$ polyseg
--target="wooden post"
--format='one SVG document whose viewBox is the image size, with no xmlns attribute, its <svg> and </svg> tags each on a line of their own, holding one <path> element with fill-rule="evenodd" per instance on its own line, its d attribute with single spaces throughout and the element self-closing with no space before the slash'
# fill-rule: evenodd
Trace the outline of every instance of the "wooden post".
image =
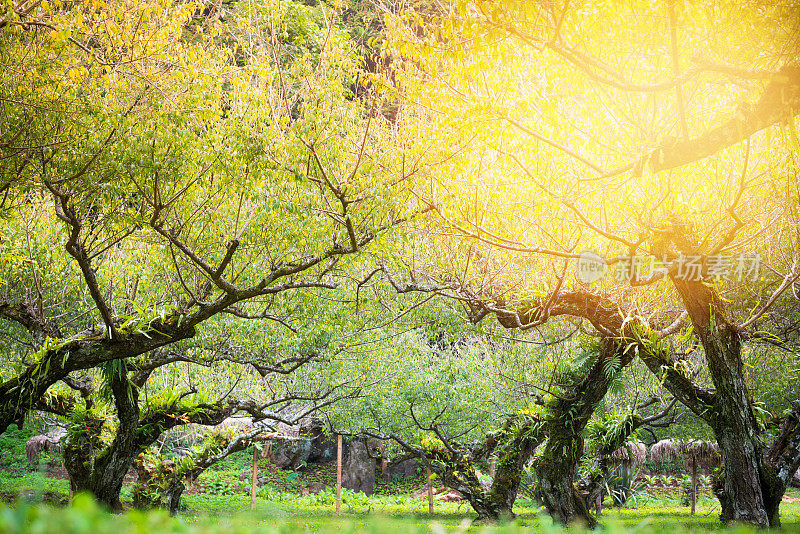
<svg viewBox="0 0 800 534">
<path fill-rule="evenodd" d="M 694 515 L 695 513 L 697 497 L 696 493 L 697 491 L 697 462 L 696 457 L 693 453 L 692 458 L 692 478 L 691 501 L 691 514 Z"/>
<path fill-rule="evenodd" d="M 433 504 L 433 489 L 432 484 L 430 467 L 426 467 L 427 479 L 428 484 L 427 485 L 427 489 L 429 509 L 429 513 L 432 515 L 434 511 Z"/>
<path fill-rule="evenodd" d="M 250 509 L 254 511 L 255 505 L 257 485 L 257 449 L 255 445 L 253 447 L 252 476 L 251 491 Z"/>
<path fill-rule="evenodd" d="M 381 441 L 379 444 L 379 449 L 381 453 L 382 458 L 381 463 L 381 467 L 387 486 L 391 482 L 390 477 L 388 471 L 388 461 L 386 457 L 386 449 L 385 442 Z"/>
<path fill-rule="evenodd" d="M 341 513 L 341 494 L 342 472 L 342 436 L 337 434 L 337 465 L 336 474 L 337 478 L 336 483 L 336 514 Z"/>
</svg>

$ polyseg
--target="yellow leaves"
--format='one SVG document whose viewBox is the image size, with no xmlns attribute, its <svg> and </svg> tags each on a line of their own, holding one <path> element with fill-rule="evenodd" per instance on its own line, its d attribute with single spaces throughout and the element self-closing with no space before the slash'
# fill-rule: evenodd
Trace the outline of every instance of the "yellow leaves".
<svg viewBox="0 0 800 534">
<path fill-rule="evenodd" d="M 71 31 L 68 29 L 61 29 L 59 30 L 52 30 L 49 35 L 52 41 L 56 43 L 63 43 L 71 37 Z"/>
<path fill-rule="evenodd" d="M 789 115 L 787 125 L 789 136 L 790 144 L 792 151 L 796 153 L 800 153 L 800 140 L 795 122 L 793 115 Z"/>
</svg>

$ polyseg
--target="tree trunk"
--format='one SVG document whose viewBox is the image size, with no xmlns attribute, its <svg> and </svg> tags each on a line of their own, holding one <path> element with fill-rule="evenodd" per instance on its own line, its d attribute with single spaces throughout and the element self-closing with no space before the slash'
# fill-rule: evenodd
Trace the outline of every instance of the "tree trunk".
<svg viewBox="0 0 800 534">
<path fill-rule="evenodd" d="M 158 507 L 166 508 L 171 516 L 175 516 L 179 510 L 182 494 L 186 488 L 183 477 L 176 476 L 172 465 L 168 470 L 163 463 L 148 471 L 140 456 L 134 463 L 137 474 L 137 483 L 134 487 L 133 496 L 133 506 L 139 509 L 148 509 Z"/>
<path fill-rule="evenodd" d="M 444 466 L 443 470 L 434 463 L 433 467 L 446 486 L 457 491 L 463 495 L 477 514 L 477 520 L 497 521 L 501 516 L 502 510 L 489 496 L 480 482 L 474 470 L 474 466 L 470 460 L 465 458 L 460 458 L 458 462 L 443 461 Z M 429 487 L 430 489 L 430 470 L 428 472 Z"/>
<path fill-rule="evenodd" d="M 119 511 L 122 507 L 119 499 L 124 480 L 140 450 L 136 437 L 139 427 L 138 389 L 128 380 L 124 362 L 119 369 L 112 371 L 109 381 L 118 415 L 119 423 L 114 440 L 108 447 L 98 451 L 99 442 L 98 438 L 103 421 L 95 420 L 95 426 L 89 438 L 70 443 L 64 449 L 65 466 L 70 474 L 74 491 L 86 491 L 92 493 L 98 501 L 114 511 Z"/>
<path fill-rule="evenodd" d="M 633 350 L 626 350 L 624 342 L 606 337 L 601 340 L 597 358 L 591 368 L 574 387 L 566 390 L 561 398 L 557 398 L 550 404 L 546 422 L 548 439 L 541 460 L 536 468 L 541 485 L 541 492 L 546 509 L 555 521 L 564 524 L 579 522 L 590 528 L 597 525 L 596 519 L 590 514 L 586 501 L 576 488 L 574 482 L 577 465 L 583 453 L 583 440 L 581 435 L 597 406 L 605 396 L 611 382 L 620 371 L 632 361 L 634 354 Z"/>
<path fill-rule="evenodd" d="M 490 434 L 482 446 L 467 453 L 457 448 L 448 450 L 431 451 L 429 458 L 431 467 L 446 485 L 462 494 L 468 501 L 480 520 L 498 521 L 498 519 L 514 517 L 512 508 L 516 499 L 524 468 L 536 448 L 544 439 L 544 424 L 541 418 L 528 415 L 514 415 L 507 419 L 502 429 Z M 478 472 L 475 467 L 476 462 L 493 453 L 498 455 L 496 474 L 488 490 L 480 481 Z"/>
<path fill-rule="evenodd" d="M 767 512 L 771 525 L 779 525 L 779 506 L 784 493 L 800 467 L 800 406 L 795 406 L 792 411 L 785 419 L 782 425 L 781 431 L 770 450 L 765 463 L 774 483 L 765 488 L 765 503 Z"/>
<path fill-rule="evenodd" d="M 723 476 L 717 482 L 715 492 L 720 500 L 722 509 L 721 518 L 723 522 L 739 521 L 753 524 L 760 527 L 772 526 L 767 510 L 764 489 L 773 485 L 767 481 L 770 477 L 764 468 L 764 448 L 760 438 L 760 431 L 752 406 L 751 396 L 745 381 L 742 358 L 740 333 L 726 318 L 723 302 L 712 288 L 700 282 L 675 279 L 674 283 L 683 300 L 696 332 L 703 346 L 711 377 L 715 387 L 714 404 L 704 411 L 704 417 L 714 432 L 724 461 Z"/>
<path fill-rule="evenodd" d="M 592 468 L 577 485 L 580 491 L 586 494 L 586 500 L 587 506 L 595 505 L 598 516 L 602 511 L 602 503 L 606 490 L 606 482 L 609 478 L 611 470 L 625 465 L 625 461 L 614 461 L 612 457 L 613 453 L 625 445 L 632 434 L 646 422 L 637 414 L 631 414 L 627 421 L 622 427 L 622 431 L 615 431 L 613 435 L 606 433 L 598 440 L 602 443 L 598 448 Z"/>
<path fill-rule="evenodd" d="M 525 423 L 520 425 L 518 416 L 509 419 L 505 426 L 500 443 L 495 452 L 497 456 L 493 458 L 490 467 L 490 473 L 493 467 L 494 473 L 488 496 L 489 502 L 499 517 L 511 518 L 515 516 L 513 512 L 513 505 L 517 497 L 522 477 L 523 470 L 537 447 L 544 439 L 544 425 L 540 420 L 527 417 Z"/>
<path fill-rule="evenodd" d="M 214 440 L 188 458 L 184 458 L 176 464 L 173 460 L 165 460 L 162 455 L 155 464 L 146 463 L 144 455 L 139 455 L 134 463 L 138 480 L 133 493 L 135 506 L 142 508 L 163 507 L 169 510 L 171 515 L 175 515 L 179 509 L 181 497 L 186 488 L 185 481 L 194 480 L 208 468 L 231 454 L 254 446 L 253 466 L 255 471 L 257 456 L 254 441 L 261 441 L 260 435 L 261 429 L 257 428 L 232 438 L 222 437 L 222 442 Z M 253 477 L 254 485 L 251 489 L 255 490 L 255 477 Z"/>
<path fill-rule="evenodd" d="M 567 431 L 557 435 L 550 434 L 542 458 L 536 468 L 537 475 L 540 483 L 541 493 L 545 508 L 554 521 L 564 524 L 581 523 L 586 527 L 591 528 L 597 525 L 597 521 L 590 513 L 584 499 L 578 492 L 574 483 L 577 464 L 582 452 L 582 447 L 579 432 Z"/>
<path fill-rule="evenodd" d="M 112 511 L 119 511 L 122 507 L 119 499 L 124 480 L 135 459 L 135 454 L 126 454 L 112 453 L 107 449 L 103 451 L 106 455 L 95 459 L 94 466 L 86 467 L 82 459 L 87 457 L 84 451 L 69 450 L 65 448 L 64 456 L 65 466 L 70 476 L 72 493 L 83 492 L 88 492 L 93 494 L 97 501 L 105 505 Z"/>
<path fill-rule="evenodd" d="M 766 509 L 762 482 L 764 449 L 759 437 L 760 431 L 752 407 L 742 368 L 741 351 L 738 334 L 723 331 L 712 350 L 706 350 L 707 357 L 717 391 L 717 400 L 711 425 L 717 439 L 724 462 L 723 471 L 724 475 L 719 488 L 723 514 L 721 518 L 723 522 L 736 521 L 751 523 L 761 527 L 771 526 Z"/>
<path fill-rule="evenodd" d="M 714 493 L 720 501 L 722 510 L 720 517 L 723 522 L 748 522 L 762 527 L 777 528 L 781 526 L 779 508 L 790 478 L 785 476 L 787 470 L 781 465 L 789 464 L 792 473 L 796 472 L 800 459 L 796 451 L 788 453 L 785 458 L 776 458 L 766 454 L 757 433 L 753 438 L 737 439 L 735 433 L 737 429 L 729 430 L 730 425 L 724 425 L 721 420 L 714 428 L 724 462 L 723 471 L 714 481 Z"/>
<path fill-rule="evenodd" d="M 173 484 L 165 491 L 166 503 L 167 508 L 171 516 L 176 516 L 180 505 L 181 496 L 185 489 L 185 485 L 182 481 L 178 481 L 174 484 Z"/>
</svg>

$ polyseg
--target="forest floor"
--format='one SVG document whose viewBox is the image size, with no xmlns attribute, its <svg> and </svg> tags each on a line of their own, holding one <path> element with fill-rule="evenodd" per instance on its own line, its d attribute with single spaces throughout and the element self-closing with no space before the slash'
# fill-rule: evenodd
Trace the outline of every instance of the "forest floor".
<svg viewBox="0 0 800 534">
<path fill-rule="evenodd" d="M 335 513 L 335 466 L 303 466 L 296 470 L 279 469 L 263 458 L 259 460 L 259 472 L 266 484 L 258 488 L 255 509 L 250 510 L 250 479 L 252 455 L 246 452 L 232 456 L 204 473 L 186 490 L 178 518 L 187 526 L 218 527 L 223 531 L 239 531 L 281 525 L 280 530 L 290 532 L 311 532 L 324 531 L 340 533 L 372 530 L 371 525 L 380 524 L 382 532 L 463 532 L 476 516 L 466 501 L 449 502 L 435 501 L 433 514 L 429 514 L 427 499 L 413 497 L 412 493 L 424 485 L 424 478 L 420 475 L 403 480 L 386 481 L 378 476 L 375 495 L 369 496 L 343 489 L 342 513 Z M 611 507 L 607 498 L 600 522 L 627 531 L 678 533 L 686 531 L 704 532 L 720 530 L 719 505 L 707 486 L 700 490 L 696 513 L 692 516 L 682 487 L 685 477 L 670 475 L 642 476 L 635 497 L 622 507 Z M 2 533 L 2 503 L 45 503 L 57 506 L 66 505 L 68 500 L 68 481 L 58 453 L 43 453 L 38 469 L 31 469 L 24 456 L 24 435 L 12 433 L 0 437 L 0 533 Z M 516 518 L 514 525 L 524 530 L 551 531 L 551 523 L 538 504 L 521 496 L 515 504 Z M 781 507 L 783 531 L 800 533 L 800 489 L 789 489 Z M 122 500 L 129 505 L 132 491 L 128 484 L 123 491 Z M 318 493 L 310 493 L 309 487 L 325 485 L 326 489 Z"/>
</svg>

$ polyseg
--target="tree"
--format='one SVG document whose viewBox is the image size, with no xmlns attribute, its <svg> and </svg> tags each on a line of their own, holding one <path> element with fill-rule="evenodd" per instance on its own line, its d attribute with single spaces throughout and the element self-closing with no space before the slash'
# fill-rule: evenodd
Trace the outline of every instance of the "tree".
<svg viewBox="0 0 800 534">
<path fill-rule="evenodd" d="M 316 37 L 322 40 L 314 65 L 297 51 L 288 69 L 282 64 L 281 37 L 288 21 L 285 3 L 255 15 L 240 5 L 226 24 L 217 14 L 193 14 L 194 4 L 110 2 L 99 12 L 52 4 L 4 14 L 2 31 L 3 93 L 3 237 L 9 250 L 24 261 L 4 267 L 4 299 L 0 309 L 3 319 L 23 326 L 29 345 L 15 347 L 23 367 L 4 375 L 0 390 L 0 431 L 20 420 L 51 386 L 73 372 L 135 357 L 194 336 L 199 325 L 224 313 L 244 319 L 282 321 L 270 312 L 271 303 L 312 288 L 332 289 L 345 271 L 339 259 L 355 255 L 410 213 L 402 189 L 414 166 L 393 165 L 402 152 L 382 118 L 372 114 L 370 104 L 347 100 L 345 82 L 355 74 L 341 32 L 332 24 Z M 234 49 L 248 52 L 244 66 L 236 65 Z M 141 21 L 134 29 L 127 26 L 134 14 Z M 373 101 L 382 98 L 376 83 Z M 236 47 L 220 45 L 232 39 Z"/>
<path fill-rule="evenodd" d="M 176 459 L 165 459 L 162 454 L 150 452 L 140 454 L 134 463 L 138 478 L 133 495 L 134 505 L 140 508 L 147 508 L 155 506 L 166 508 L 172 516 L 176 514 L 180 506 L 180 499 L 185 488 L 185 481 L 195 479 L 208 468 L 231 454 L 244 450 L 262 441 L 274 438 L 276 434 L 267 434 L 262 426 L 248 431 L 240 432 L 233 430 L 216 431 L 207 436 L 202 444 L 191 452 Z"/>
<path fill-rule="evenodd" d="M 535 346 L 501 339 L 490 328 L 477 332 L 447 309 L 446 302 L 430 303 L 429 295 L 410 305 L 405 303 L 402 318 L 384 329 L 381 351 L 361 355 L 361 364 L 342 369 L 343 377 L 359 374 L 364 385 L 360 396 L 324 410 L 334 432 L 382 440 L 395 445 L 388 449 L 399 456 L 395 462 L 417 457 L 446 485 L 464 495 L 480 519 L 494 520 L 511 516 L 523 472 L 534 451 L 547 437 L 540 406 L 531 398 L 529 386 L 543 380 L 548 374 L 552 356 Z M 494 477 L 488 478 L 488 464 L 493 458 L 496 464 Z M 395 296 L 395 305 L 404 301 Z"/>
<path fill-rule="evenodd" d="M 404 186 L 416 165 L 402 165 L 404 149 L 386 120 L 374 111 L 384 97 L 379 75 L 374 75 L 369 101 L 352 99 L 347 90 L 358 70 L 351 57 L 345 32 L 336 26 L 335 13 L 307 18 L 305 8 L 292 2 L 269 3 L 258 10 L 239 4 L 229 12 L 197 11 L 194 3 L 115 0 L 96 7 L 42 2 L 30 9 L 18 3 L 2 15 L 0 33 L 2 127 L 0 131 L 2 212 L 0 235 L 14 262 L 3 263 L 0 317 L 13 334 L 4 340 L 12 357 L 3 363 L 0 385 L 0 433 L 36 407 L 80 415 L 88 432 L 72 440 L 66 456 L 75 488 L 92 490 L 103 503 L 116 507 L 122 481 L 134 458 L 166 429 L 191 421 L 212 424 L 241 409 L 263 419 L 265 405 L 220 397 L 208 403 L 186 391 L 165 391 L 164 406 L 140 405 L 140 393 L 154 370 L 175 361 L 203 364 L 192 356 L 163 350 L 205 333 L 237 328 L 249 321 L 275 324 L 290 331 L 307 329 L 309 338 L 331 336 L 313 323 L 321 296 L 358 277 L 370 259 L 361 251 L 413 214 Z M 115 438 L 101 442 L 107 417 L 96 412 L 79 375 L 101 372 L 116 419 Z M 267 374 L 298 369 L 314 352 L 242 361 Z M 53 387 L 60 382 L 81 390 L 84 399 L 68 401 Z"/>
<path fill-rule="evenodd" d="M 505 327 L 527 329 L 541 326 L 557 315 L 587 320 L 604 340 L 599 362 L 627 363 L 639 356 L 676 397 L 714 430 L 726 464 L 715 490 L 722 504 L 722 520 L 779 526 L 778 506 L 789 476 L 799 467 L 797 407 L 785 416 L 780 437 L 768 448 L 756 417 L 742 362 L 742 345 L 762 342 L 765 317 L 774 306 L 788 307 L 800 276 L 797 189 L 797 134 L 794 121 L 800 102 L 796 8 L 781 5 L 758 11 L 744 4 L 680 5 L 670 2 L 604 9 L 572 3 L 460 2 L 447 14 L 434 15 L 412 12 L 393 20 L 395 62 L 404 66 L 401 77 L 406 96 L 405 123 L 429 138 L 430 158 L 441 163 L 437 177 L 417 183 L 417 195 L 441 216 L 438 232 L 461 239 L 441 238 L 429 251 L 446 250 L 429 272 L 434 281 L 426 287 L 463 302 L 475 321 L 494 314 Z M 569 455 L 564 468 L 553 473 L 551 513 L 560 520 L 590 519 L 571 485 L 575 456 Z M 554 419 L 577 407 L 579 431 L 607 389 L 601 374 L 590 372 L 575 384 L 584 397 L 552 406 Z M 606 278 L 591 288 L 568 268 L 570 262 L 598 259 L 599 268 L 611 270 L 624 286 Z M 713 390 L 695 383 L 693 368 L 707 364 Z M 703 350 L 688 356 L 677 349 L 689 339 Z M 576 434 L 565 437 L 566 450 L 575 450 Z"/>
<path fill-rule="evenodd" d="M 615 303 L 602 295 L 576 291 L 559 291 L 556 297 L 550 296 L 515 304 L 515 309 L 509 308 L 502 297 L 491 302 L 462 283 L 425 284 L 397 282 L 387 269 L 386 277 L 398 292 L 420 291 L 437 293 L 465 303 L 467 314 L 474 323 L 493 313 L 502 327 L 512 329 L 542 326 L 553 318 L 564 316 L 585 318 L 595 329 L 597 339 L 583 345 L 580 360 L 555 367 L 551 376 L 537 388 L 546 395 L 539 399 L 541 432 L 545 437 L 542 452 L 534 465 L 540 485 L 540 492 L 546 508 L 555 519 L 564 523 L 579 521 L 591 526 L 596 524 L 584 498 L 573 485 L 580 461 L 585 452 L 583 436 L 588 424 L 611 387 L 640 351 L 652 351 L 656 358 L 668 358 L 669 354 L 658 340 L 674 328 L 674 324 L 658 332 L 652 324 L 645 323 L 631 314 L 624 314 Z M 561 335 L 556 343 L 544 343 L 549 346 L 570 341 L 580 329 L 574 328 Z"/>
<path fill-rule="evenodd" d="M 225 339 L 226 347 L 209 355 L 201 351 L 167 352 L 101 370 L 103 381 L 100 388 L 92 387 L 92 381 L 83 381 L 84 394 L 80 400 L 51 391 L 35 407 L 62 416 L 67 420 L 68 437 L 63 449 L 64 463 L 70 477 L 71 488 L 74 492 L 87 491 L 113 509 L 120 509 L 120 494 L 124 480 L 135 459 L 144 453 L 168 432 L 188 424 L 208 426 L 218 425 L 238 414 L 248 415 L 260 430 L 254 434 L 230 435 L 221 444 L 218 439 L 209 444 L 195 461 L 185 458 L 182 471 L 171 481 L 166 504 L 177 507 L 183 487 L 181 480 L 195 471 L 200 472 L 226 455 L 246 447 L 261 434 L 275 431 L 277 422 L 292 425 L 320 408 L 357 394 L 358 388 L 343 384 L 330 384 L 308 380 L 302 390 L 294 384 L 290 377 L 319 357 L 314 354 L 303 356 L 292 355 L 272 363 L 266 355 L 237 354 Z M 166 369 L 177 362 L 217 368 L 217 374 L 225 374 L 223 364 L 231 362 L 236 366 L 249 366 L 256 372 L 243 380 L 241 376 L 213 385 L 182 387 L 178 385 L 160 386 L 147 384 L 155 372 L 190 375 L 192 370 L 181 372 Z M 219 457 L 223 449 L 229 452 Z"/>
</svg>

